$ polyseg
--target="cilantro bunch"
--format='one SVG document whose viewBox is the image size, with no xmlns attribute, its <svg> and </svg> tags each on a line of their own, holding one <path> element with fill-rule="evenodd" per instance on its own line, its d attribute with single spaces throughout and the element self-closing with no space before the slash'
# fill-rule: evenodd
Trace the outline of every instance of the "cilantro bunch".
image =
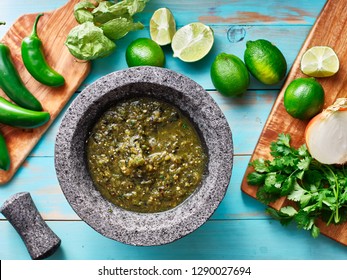
<svg viewBox="0 0 347 280">
<path fill-rule="evenodd" d="M 128 32 L 145 28 L 142 23 L 133 21 L 133 16 L 137 13 L 142 12 L 146 4 L 150 0 L 124 0 L 119 2 L 100 0 L 85 0 L 78 3 L 74 6 L 74 15 L 79 25 L 71 29 L 64 44 L 68 47 L 71 54 L 77 58 L 83 60 L 92 60 L 110 55 L 115 50 L 116 46 L 114 41 L 120 39 L 125 36 Z"/>
<path fill-rule="evenodd" d="M 247 176 L 248 185 L 258 186 L 257 199 L 263 203 L 268 204 L 282 197 L 286 197 L 294 205 L 282 207 L 279 211 L 268 207 L 267 212 L 284 225 L 288 224 L 292 221 L 296 222 L 299 228 L 311 231 L 312 237 L 317 237 L 320 233 L 319 229 L 315 224 L 317 219 L 321 219 L 328 224 L 338 224 L 347 220 L 347 171 L 344 166 L 335 166 L 320 163 L 311 156 L 305 145 L 303 145 L 297 149 L 290 146 L 290 135 L 279 134 L 277 140 L 271 143 L 270 149 L 273 160 L 256 159 L 249 164 L 256 170 Z"/>
</svg>

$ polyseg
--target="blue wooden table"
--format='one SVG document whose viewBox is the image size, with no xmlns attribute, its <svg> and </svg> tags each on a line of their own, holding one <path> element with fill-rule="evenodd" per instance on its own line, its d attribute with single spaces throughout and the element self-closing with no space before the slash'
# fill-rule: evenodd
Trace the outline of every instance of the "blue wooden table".
<svg viewBox="0 0 347 280">
<path fill-rule="evenodd" d="M 235 153 L 233 171 L 227 194 L 218 209 L 204 225 L 191 234 L 171 244 L 154 247 L 136 247 L 127 245 L 105 238 L 79 219 L 66 200 L 57 181 L 54 166 L 54 149 L 55 137 L 63 115 L 63 111 L 46 133 L 10 182 L 0 187 L 0 204 L 16 192 L 29 191 L 41 214 L 51 228 L 62 240 L 62 245 L 50 259 L 217 259 L 238 259 L 242 260 L 263 259 L 347 259 L 347 248 L 323 235 L 314 240 L 308 232 L 297 229 L 295 225 L 284 227 L 265 214 L 265 206 L 254 199 L 242 193 L 240 187 L 244 173 L 259 136 L 282 84 L 271 86 L 265 86 L 253 80 L 246 94 L 241 98 L 225 98 L 215 91 L 209 75 L 210 65 L 217 54 L 221 52 L 232 53 L 242 58 L 246 41 L 264 38 L 276 44 L 283 52 L 290 68 L 306 37 L 327 0 L 271 0 L 265 1 L 249 0 L 230 1 L 194 0 L 184 0 L 167 1 L 151 0 L 144 11 L 136 17 L 146 25 L 145 29 L 127 35 L 125 39 L 118 41 L 118 49 L 112 56 L 92 62 L 91 72 L 71 100 L 87 85 L 104 75 L 127 67 L 125 60 L 125 47 L 137 37 L 149 37 L 149 20 L 154 11 L 161 7 L 169 7 L 174 14 L 178 27 L 191 22 L 200 21 L 211 26 L 214 30 L 215 44 L 209 55 L 201 61 L 189 64 L 172 57 L 171 47 L 164 47 L 167 61 L 166 67 L 186 75 L 202 85 L 212 96 L 224 112 L 232 129 Z M 68 0 L 0 0 L 0 21 L 4 21 L 8 24 L 0 27 L 1 38 L 10 26 L 20 15 L 35 12 L 48 11 L 62 6 Z M 19 236 L 11 225 L 4 217 L 0 215 L 0 259 L 31 259 Z"/>
</svg>

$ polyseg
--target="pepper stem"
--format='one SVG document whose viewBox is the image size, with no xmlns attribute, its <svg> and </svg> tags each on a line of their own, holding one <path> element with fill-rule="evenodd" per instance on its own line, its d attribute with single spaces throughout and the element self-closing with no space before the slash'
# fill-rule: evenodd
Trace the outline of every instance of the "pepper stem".
<svg viewBox="0 0 347 280">
<path fill-rule="evenodd" d="M 39 13 L 41 14 L 38 14 L 35 20 L 32 31 L 31 36 L 32 37 L 37 37 L 37 25 L 40 17 L 43 16 L 43 13 Z"/>
<path fill-rule="evenodd" d="M 6 23 L 7 22 L 0 21 L 0 25 L 5 25 Z"/>
</svg>

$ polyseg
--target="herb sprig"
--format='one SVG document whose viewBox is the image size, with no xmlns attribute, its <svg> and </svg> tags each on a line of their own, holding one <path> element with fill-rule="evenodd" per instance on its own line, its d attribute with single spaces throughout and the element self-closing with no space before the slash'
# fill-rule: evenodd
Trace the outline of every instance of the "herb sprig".
<svg viewBox="0 0 347 280">
<path fill-rule="evenodd" d="M 316 224 L 317 218 L 324 221 L 328 224 L 338 224 L 346 221 L 347 215 L 347 171 L 345 166 L 335 166 L 320 163 L 311 156 L 305 144 L 296 149 L 290 146 L 290 135 L 281 133 L 278 136 L 277 140 L 271 143 L 270 152 L 273 158 L 273 160 L 257 159 L 249 163 L 256 170 L 248 175 L 247 180 L 249 185 L 258 186 L 257 199 L 266 204 L 273 202 L 280 198 L 285 196 L 289 200 L 294 202 L 295 207 L 291 206 L 282 207 L 279 211 L 269 207 L 266 211 L 273 217 L 281 222 L 281 224 L 286 225 L 293 221 L 297 223 L 298 227 L 310 231 L 313 237 L 317 237 L 320 231 Z"/>
</svg>

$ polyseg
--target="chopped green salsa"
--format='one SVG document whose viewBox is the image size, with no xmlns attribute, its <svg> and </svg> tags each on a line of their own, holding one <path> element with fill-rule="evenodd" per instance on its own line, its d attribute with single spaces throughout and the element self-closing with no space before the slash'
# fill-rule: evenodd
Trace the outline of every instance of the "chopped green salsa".
<svg viewBox="0 0 347 280">
<path fill-rule="evenodd" d="M 127 210 L 145 213 L 161 212 L 173 208 L 184 201 L 200 184 L 206 167 L 207 157 L 199 136 L 192 124 L 177 108 L 165 102 L 150 98 L 141 97 L 123 101 L 107 110 L 96 123 L 87 140 L 87 158 L 89 170 L 93 181 L 96 187 L 104 197 L 116 205 Z"/>
</svg>

